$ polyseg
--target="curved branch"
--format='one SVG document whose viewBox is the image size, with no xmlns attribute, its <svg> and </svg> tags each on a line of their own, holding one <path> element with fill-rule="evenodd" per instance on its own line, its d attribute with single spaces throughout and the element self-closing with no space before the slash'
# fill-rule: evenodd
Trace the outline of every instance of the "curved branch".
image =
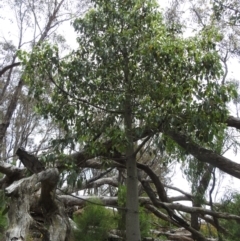
<svg viewBox="0 0 240 241">
<path fill-rule="evenodd" d="M 195 143 L 189 138 L 185 135 L 184 134 L 171 131 L 165 133 L 172 139 L 181 147 L 187 151 L 188 153 L 192 155 L 200 161 L 203 162 L 211 164 L 213 166 L 218 168 L 226 173 L 227 173 L 239 179 L 240 179 L 240 164 L 234 162 L 229 159 L 203 147 Z"/>
<path fill-rule="evenodd" d="M 233 116 L 229 116 L 227 120 L 226 119 L 227 126 L 231 127 L 235 127 L 236 129 L 240 130 L 240 118 L 237 118 Z"/>
<path fill-rule="evenodd" d="M 192 194 L 190 194 L 186 192 L 185 192 L 182 190 L 178 188 L 168 185 L 164 184 L 164 188 L 165 187 L 169 189 L 171 189 L 177 191 L 181 193 L 185 196 L 185 199 L 183 200 L 189 200 L 190 202 L 193 198 Z M 184 199 L 180 199 L 182 200 Z"/>
<path fill-rule="evenodd" d="M 11 176 L 17 174 L 15 173 L 19 173 L 23 171 L 23 169 L 22 168 L 18 168 L 8 163 L 1 161 L 0 162 L 0 172 L 8 176 Z"/>
<path fill-rule="evenodd" d="M 161 202 L 157 199 L 152 190 L 149 184 L 149 183 L 142 181 L 141 182 L 145 190 L 153 203 L 154 206 L 157 207 L 164 208 L 168 213 L 172 221 L 173 222 L 183 227 L 187 230 L 192 233 L 192 235 L 200 241 L 207 241 L 207 240 L 201 233 L 190 226 L 188 224 L 185 220 L 176 215 L 173 210 L 175 206 L 172 206 L 175 204 Z"/>
<path fill-rule="evenodd" d="M 202 215 L 209 215 L 213 217 L 232 220 L 240 221 L 240 216 L 227 213 L 220 212 L 216 212 L 211 210 L 197 207 L 191 207 L 185 206 L 181 204 L 177 203 L 165 203 L 159 202 L 160 205 L 164 205 L 169 208 L 189 213 L 198 213 Z"/>
<path fill-rule="evenodd" d="M 92 182 L 87 182 L 82 185 L 81 190 L 83 189 L 97 187 L 107 184 L 115 187 L 118 187 L 118 184 L 117 177 L 107 177 L 103 178 L 96 180 Z"/>
<path fill-rule="evenodd" d="M 191 140 L 188 139 L 186 135 L 175 132 L 170 132 L 164 133 L 171 138 L 179 145 L 187 151 L 194 156 L 200 161 L 208 163 L 215 167 L 216 167 L 225 172 L 235 177 L 240 178 L 240 164 L 238 164 L 225 157 L 222 156 L 212 151 L 202 147 L 195 143 Z M 103 144 L 105 151 L 103 152 L 95 153 L 95 155 L 90 155 L 88 151 L 86 150 L 72 154 L 69 158 L 74 161 L 77 166 L 81 166 L 84 162 L 97 156 L 106 156 L 106 153 L 115 153 L 109 158 L 114 159 L 121 158 L 120 152 L 119 154 L 112 148 L 113 144 L 112 141 L 108 141 Z M 144 138 L 155 133 L 162 131 L 164 132 L 161 127 L 162 123 L 159 123 L 158 127 L 159 128 L 155 130 L 148 128 L 143 129 L 137 128 L 133 131 L 133 140 L 136 141 Z M 234 127 L 240 130 L 240 118 L 236 118 L 230 115 L 226 121 L 226 124 L 230 127 Z M 64 167 L 63 163 L 59 162 L 57 165 L 59 168 Z M 94 166 L 94 160 L 90 160 L 92 161 L 87 163 L 91 166 Z"/>
<path fill-rule="evenodd" d="M 0 77 L 7 71 L 12 68 L 17 67 L 15 66 L 20 66 L 21 63 L 19 62 L 15 62 L 17 63 L 14 63 L 4 67 L 1 71 L 0 69 Z"/>
</svg>

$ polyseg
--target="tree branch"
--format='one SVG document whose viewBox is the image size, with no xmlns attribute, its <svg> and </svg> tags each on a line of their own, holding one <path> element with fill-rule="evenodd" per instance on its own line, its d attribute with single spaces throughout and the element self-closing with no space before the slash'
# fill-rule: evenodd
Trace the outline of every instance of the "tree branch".
<svg viewBox="0 0 240 241">
<path fill-rule="evenodd" d="M 20 66 L 21 63 L 19 62 L 15 63 L 14 63 L 4 67 L 1 71 L 0 69 L 0 77 L 8 70 L 17 66 Z"/>
<path fill-rule="evenodd" d="M 240 130 L 240 118 L 237 118 L 233 116 L 229 116 L 226 122 L 228 124 L 226 125 L 230 127 L 234 127 L 239 130 Z"/>
<path fill-rule="evenodd" d="M 229 159 L 203 147 L 202 147 L 195 143 L 189 138 L 185 135 L 184 134 L 171 131 L 167 131 L 166 134 L 172 139 L 181 147 L 187 151 L 188 153 L 192 155 L 200 161 L 203 162 L 211 164 L 213 166 L 218 168 L 226 173 L 239 179 L 240 179 L 240 164 L 234 162 Z"/>
<path fill-rule="evenodd" d="M 25 167 L 33 173 L 38 173 L 44 170 L 45 168 L 42 163 L 38 160 L 38 158 L 33 155 L 31 155 L 27 152 L 21 148 L 18 148 L 17 152 L 16 153 L 21 161 Z"/>
</svg>

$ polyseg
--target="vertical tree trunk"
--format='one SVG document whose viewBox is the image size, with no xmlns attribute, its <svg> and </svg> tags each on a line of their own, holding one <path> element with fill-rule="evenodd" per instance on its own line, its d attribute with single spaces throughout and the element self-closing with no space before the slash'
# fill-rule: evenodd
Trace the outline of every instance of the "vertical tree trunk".
<svg viewBox="0 0 240 241">
<path fill-rule="evenodd" d="M 0 146 L 2 145 L 3 139 L 6 134 L 7 129 L 9 125 L 13 114 L 16 108 L 18 101 L 19 96 L 21 92 L 23 84 L 23 80 L 20 80 L 16 88 L 9 105 L 7 109 L 7 111 L 3 119 L 3 123 L 1 124 L 0 125 Z"/>
<path fill-rule="evenodd" d="M 136 160 L 135 155 L 131 157 L 127 158 L 127 164 L 126 162 L 127 172 L 127 191 L 126 206 L 127 210 L 126 215 L 126 235 L 127 241 L 140 241 L 141 239 L 140 233 L 139 214 L 138 192 L 138 185 L 137 187 L 138 182 L 137 173 Z"/>
<path fill-rule="evenodd" d="M 124 123 L 125 123 L 125 130 L 127 142 L 126 147 L 126 160 L 127 178 L 126 182 L 127 186 L 126 209 L 126 241 L 140 241 L 141 239 L 140 230 L 139 217 L 139 213 L 138 190 L 138 180 L 137 173 L 136 156 L 134 152 L 134 144 L 132 134 L 132 117 L 131 102 L 130 95 L 128 92 L 126 95 Z"/>
<path fill-rule="evenodd" d="M 211 179 L 211 173 L 213 169 L 213 166 L 205 164 L 205 171 L 201 178 L 199 185 L 197 188 L 195 197 L 194 198 L 192 203 L 193 207 L 201 207 L 203 198 L 206 191 L 209 185 L 209 183 Z M 200 215 L 196 213 L 192 213 L 191 216 L 191 227 L 198 231 L 200 230 L 199 216 Z M 193 235 L 194 240 L 200 240 L 200 238 L 196 236 Z"/>
</svg>

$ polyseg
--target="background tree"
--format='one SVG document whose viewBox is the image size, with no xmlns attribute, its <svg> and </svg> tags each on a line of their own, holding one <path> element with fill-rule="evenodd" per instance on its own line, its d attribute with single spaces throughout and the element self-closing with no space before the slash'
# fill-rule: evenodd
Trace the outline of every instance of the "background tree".
<svg viewBox="0 0 240 241">
<path fill-rule="evenodd" d="M 73 12 L 69 7 L 69 1 L 49 1 L 35 2 L 20 0 L 22 1 L 2 1 L 1 4 L 5 11 L 2 11 L 0 25 L 7 29 L 1 29 L 0 52 L 0 84 L 1 88 L 0 103 L 0 144 L 1 172 L 5 174 L 1 180 L 1 188 L 4 188 L 19 178 L 26 175 L 22 170 L 18 170 L 16 175 L 7 169 L 10 167 L 6 163 L 10 163 L 16 166 L 17 157 L 15 154 L 19 146 L 25 147 L 29 150 L 37 153 L 40 151 L 49 149 L 48 141 L 55 135 L 59 137 L 59 130 L 55 124 L 50 120 L 46 121 L 34 112 L 34 98 L 29 98 L 28 94 L 28 90 L 22 78 L 24 70 L 21 65 L 17 57 L 17 52 L 21 49 L 31 49 L 36 45 L 47 39 L 51 39 L 51 41 L 61 43 L 61 47 L 64 47 L 64 38 L 56 32 L 57 29 L 60 24 L 71 19 L 74 14 L 79 14 L 81 9 L 78 7 L 79 3 L 74 4 Z M 20 240 L 20 235 L 25 235 L 25 230 L 18 229 L 17 225 L 15 226 L 14 216 L 9 215 L 12 219 L 12 227 L 10 227 L 8 234 L 8 239 L 16 238 Z M 10 212 L 15 215 L 14 206 L 10 205 L 14 209 Z M 40 143 L 37 139 L 36 135 L 41 137 Z M 13 13 L 10 17 L 4 13 Z M 10 29 L 13 30 L 10 34 L 6 31 Z M 26 221 L 26 228 L 28 224 Z"/>
<path fill-rule="evenodd" d="M 231 72 L 235 69 L 231 66 L 237 66 L 237 60 L 236 62 L 237 55 L 236 46 L 238 46 L 239 38 L 239 27 L 237 23 L 238 14 L 232 10 L 234 10 L 233 6 L 237 6 L 239 3 L 232 1 L 203 1 L 178 1 L 172 4 L 168 9 L 167 13 L 172 13 L 167 16 L 168 21 L 176 23 L 181 23 L 181 26 L 184 26 L 183 29 L 187 30 L 187 34 L 192 34 L 193 31 L 197 31 L 208 26 L 216 26 L 222 34 L 222 40 L 217 45 L 217 50 L 221 57 L 221 62 L 223 67 L 224 73 L 220 81 L 223 86 L 227 82 L 232 82 L 238 86 L 237 76 L 233 76 Z M 238 137 L 238 130 L 228 128 L 223 136 L 223 140 L 221 147 L 218 151 L 224 154 L 227 150 L 231 150 L 235 153 L 237 153 L 239 144 Z M 217 188 L 217 184 L 213 185 L 212 182 L 214 176 L 223 183 L 223 174 L 215 170 L 209 180 L 210 182 L 205 186 L 206 188 L 203 194 L 206 198 L 210 198 L 209 193 Z M 202 182 L 200 174 L 195 170 L 199 168 L 199 163 L 195 162 L 184 166 L 187 166 L 186 173 L 192 173 L 195 183 Z M 234 103 L 238 114 L 238 98 L 233 101 Z M 232 104 L 228 106 L 232 113 L 234 113 Z M 201 168 L 205 165 L 200 164 Z M 191 215 L 196 216 L 196 213 Z"/>
</svg>

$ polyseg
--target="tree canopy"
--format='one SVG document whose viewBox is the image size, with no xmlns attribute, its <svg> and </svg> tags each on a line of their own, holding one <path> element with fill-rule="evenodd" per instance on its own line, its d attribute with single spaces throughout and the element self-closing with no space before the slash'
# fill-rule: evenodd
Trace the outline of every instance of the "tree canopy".
<svg viewBox="0 0 240 241">
<path fill-rule="evenodd" d="M 221 40 L 221 35 L 214 27 L 205 29 L 200 32 L 196 36 L 185 38 L 168 30 L 154 1 L 126 1 L 119 3 L 115 1 L 101 2 L 96 1 L 97 7 L 93 9 L 83 18 L 75 20 L 73 25 L 79 36 L 77 40 L 79 45 L 79 49 L 62 59 L 59 55 L 57 46 L 52 46 L 45 44 L 29 55 L 30 61 L 28 65 L 29 69 L 25 77 L 26 81 L 30 81 L 34 97 L 39 100 L 38 105 L 39 111 L 45 115 L 49 115 L 60 122 L 66 131 L 68 136 L 72 135 L 75 141 L 82 141 L 89 144 L 100 135 L 102 139 L 115 138 L 115 142 L 122 143 L 123 138 L 120 126 L 124 111 L 124 102 L 126 86 L 128 86 L 131 97 L 131 107 L 134 118 L 134 127 L 147 126 L 154 129 L 160 125 L 169 130 L 178 127 L 185 133 L 206 143 L 210 143 L 219 131 L 221 124 L 226 120 L 228 113 L 226 104 L 233 96 L 233 89 L 231 85 L 221 85 L 218 80 L 222 74 L 220 60 L 216 47 L 216 42 Z M 51 88 L 51 95 L 44 99 L 47 90 Z M 37 70 L 38 75 L 32 78 Z"/>
</svg>

